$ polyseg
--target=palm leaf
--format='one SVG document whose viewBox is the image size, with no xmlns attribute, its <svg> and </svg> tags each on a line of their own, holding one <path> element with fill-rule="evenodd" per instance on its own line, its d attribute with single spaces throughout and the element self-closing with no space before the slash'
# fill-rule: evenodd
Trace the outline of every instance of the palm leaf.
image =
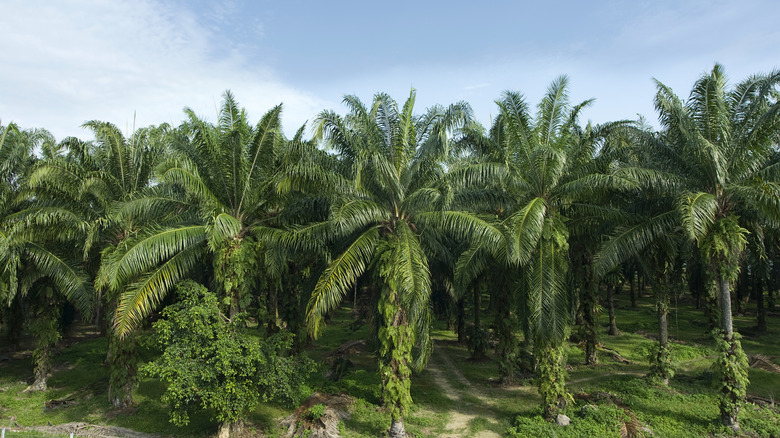
<svg viewBox="0 0 780 438">
<path fill-rule="evenodd" d="M 379 239 L 379 233 L 378 228 L 372 227 L 359 236 L 335 259 L 329 265 L 320 277 L 310 298 L 307 309 L 307 323 L 312 336 L 319 336 L 324 316 L 338 305 L 357 279 L 362 275 L 372 258 Z"/>
</svg>

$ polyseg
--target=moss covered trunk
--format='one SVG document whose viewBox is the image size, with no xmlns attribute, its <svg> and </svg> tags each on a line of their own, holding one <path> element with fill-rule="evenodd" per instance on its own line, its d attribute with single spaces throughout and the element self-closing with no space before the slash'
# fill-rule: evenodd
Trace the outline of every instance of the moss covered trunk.
<svg viewBox="0 0 780 438">
<path fill-rule="evenodd" d="M 412 404 L 411 391 L 411 371 L 412 349 L 415 343 L 414 332 L 409 322 L 406 310 L 401 307 L 400 298 L 394 289 L 388 287 L 386 293 L 381 297 L 379 305 L 384 324 L 379 330 L 380 352 L 380 375 L 382 379 L 382 395 L 383 403 L 390 413 L 392 421 L 389 433 L 390 437 L 405 437 L 404 416 Z"/>
</svg>

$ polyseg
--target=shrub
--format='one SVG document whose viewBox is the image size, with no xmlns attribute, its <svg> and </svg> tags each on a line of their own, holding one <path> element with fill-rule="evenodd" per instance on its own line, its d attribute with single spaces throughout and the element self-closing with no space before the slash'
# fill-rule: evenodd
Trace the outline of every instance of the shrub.
<svg viewBox="0 0 780 438">
<path fill-rule="evenodd" d="M 239 330 L 243 323 L 241 318 L 228 319 L 220 312 L 216 296 L 201 285 L 187 280 L 178 288 L 179 302 L 166 308 L 163 312 L 164 319 L 155 323 L 155 340 L 163 349 L 163 355 L 143 368 L 146 374 L 158 377 L 169 385 L 161 399 L 171 407 L 171 422 L 177 425 L 188 425 L 190 412 L 196 409 L 212 409 L 217 420 L 224 423 L 238 423 L 261 401 L 273 400 L 292 405 L 304 395 L 304 381 L 313 369 L 312 362 L 302 356 L 295 358 L 285 356 L 292 344 L 292 335 L 283 331 L 261 342 L 242 335 Z"/>
</svg>

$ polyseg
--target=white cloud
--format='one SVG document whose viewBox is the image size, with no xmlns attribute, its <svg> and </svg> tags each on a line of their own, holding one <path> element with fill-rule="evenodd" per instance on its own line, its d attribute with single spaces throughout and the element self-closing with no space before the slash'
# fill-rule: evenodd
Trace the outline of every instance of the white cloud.
<svg viewBox="0 0 780 438">
<path fill-rule="evenodd" d="M 42 127 L 51 130 L 58 139 L 70 135 L 86 137 L 88 133 L 79 127 L 86 120 L 99 119 L 115 123 L 122 128 L 131 129 L 135 111 L 138 126 L 167 122 L 177 124 L 183 117 L 182 108 L 188 106 L 213 120 L 223 91 L 230 88 L 255 121 L 274 105 L 284 101 L 284 119 L 287 132 L 291 132 L 325 105 L 318 97 L 294 88 L 275 77 L 272 71 L 243 57 L 239 46 L 224 46 L 226 40 L 201 23 L 193 13 L 151 0 L 130 2 L 96 1 L 21 1 L 5 2 L 0 21 L 3 37 L 0 42 L 4 65 L 0 72 L 0 119 L 5 123 L 14 120 L 23 128 Z M 229 8 L 211 11 L 216 17 L 229 13 Z"/>
<path fill-rule="evenodd" d="M 492 84 L 486 83 L 478 83 L 480 84 L 475 84 L 466 86 L 462 89 L 468 91 L 489 87 Z"/>
</svg>

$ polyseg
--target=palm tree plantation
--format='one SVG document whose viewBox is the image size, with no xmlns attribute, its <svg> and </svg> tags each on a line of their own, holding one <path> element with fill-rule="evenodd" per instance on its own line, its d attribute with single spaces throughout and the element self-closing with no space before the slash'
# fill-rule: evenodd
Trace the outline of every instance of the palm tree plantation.
<svg viewBox="0 0 780 438">
<path fill-rule="evenodd" d="M 44 129 L 0 122 L 0 426 L 7 436 L 310 437 L 780 437 L 780 171 L 780 70 L 730 82 L 718 63 L 698 79 L 688 93 L 655 81 L 656 126 L 642 119 L 595 124 L 582 120 L 581 112 L 596 101 L 572 102 L 568 77 L 554 78 L 538 103 L 517 91 L 507 91 L 496 98 L 496 117 L 483 127 L 466 101 L 419 108 L 414 88 L 406 97 L 376 93 L 370 101 L 345 95 L 342 111 L 324 110 L 289 137 L 281 127 L 282 103 L 253 120 L 230 91 L 224 93 L 214 122 L 185 107 L 183 123 L 146 126 L 127 133 L 109 122 L 93 120 L 83 123 L 94 139 L 56 139 Z"/>
</svg>

